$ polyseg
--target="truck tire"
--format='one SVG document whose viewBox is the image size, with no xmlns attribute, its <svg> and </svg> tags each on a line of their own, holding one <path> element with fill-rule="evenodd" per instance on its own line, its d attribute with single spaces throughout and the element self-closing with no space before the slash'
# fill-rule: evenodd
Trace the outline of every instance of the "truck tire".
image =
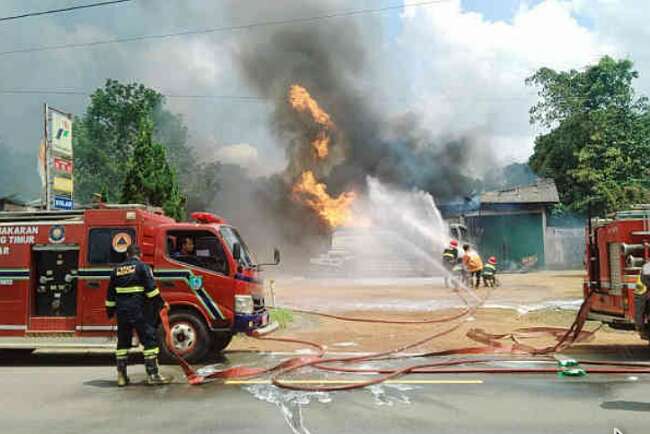
<svg viewBox="0 0 650 434">
<path fill-rule="evenodd" d="M 194 363 L 202 361 L 205 357 L 210 349 L 211 345 L 211 341 L 207 326 L 201 318 L 195 313 L 184 311 L 179 311 L 170 313 L 169 318 L 170 328 L 177 352 L 189 363 Z M 158 331 L 161 337 L 161 359 L 166 362 L 171 362 L 175 360 L 171 352 L 168 348 L 164 335 L 164 331 L 161 326 Z"/>
<path fill-rule="evenodd" d="M 233 334 L 228 332 L 216 332 L 211 335 L 212 340 L 212 344 L 210 349 L 211 355 L 218 353 L 224 350 L 230 343 L 233 337 Z"/>
</svg>

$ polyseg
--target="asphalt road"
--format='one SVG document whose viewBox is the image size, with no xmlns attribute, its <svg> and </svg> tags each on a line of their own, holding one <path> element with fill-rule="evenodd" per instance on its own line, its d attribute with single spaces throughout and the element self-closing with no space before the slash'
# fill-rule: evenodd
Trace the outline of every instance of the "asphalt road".
<svg viewBox="0 0 650 434">
<path fill-rule="evenodd" d="M 648 433 L 648 416 L 650 412 L 650 375 L 589 375 L 579 378 L 561 378 L 556 375 L 475 375 L 409 376 L 398 382 L 350 392 L 324 393 L 305 393 L 280 390 L 258 379 L 247 385 L 215 383 L 197 387 L 183 384 L 182 374 L 173 366 L 163 366 L 163 372 L 173 374 L 178 382 L 168 386 L 155 388 L 137 384 L 121 389 L 114 387 L 114 371 L 111 355 L 85 354 L 66 355 L 54 354 L 23 355 L 6 353 L 0 357 L 0 433 L 190 433 L 492 433 L 613 433 L 616 427 L 623 433 Z M 222 366 L 232 364 L 269 363 L 281 357 L 257 354 L 232 354 L 220 361 Z M 628 360 L 648 357 L 646 348 L 632 348 L 622 352 L 621 358 Z M 144 370 L 141 365 L 130 369 L 132 379 L 136 384 L 144 379 Z"/>
</svg>

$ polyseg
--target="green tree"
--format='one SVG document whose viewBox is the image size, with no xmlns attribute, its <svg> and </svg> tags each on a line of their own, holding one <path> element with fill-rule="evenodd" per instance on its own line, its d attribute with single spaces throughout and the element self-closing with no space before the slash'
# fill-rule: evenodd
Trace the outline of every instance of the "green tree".
<svg viewBox="0 0 650 434">
<path fill-rule="evenodd" d="M 133 152 L 136 139 L 138 138 L 141 119 L 150 115 L 152 111 L 162 103 L 163 98 L 159 93 L 140 84 L 125 84 L 109 79 L 103 88 L 97 90 L 91 96 L 89 105 L 84 116 L 77 118 L 73 126 L 73 135 L 75 154 L 76 188 L 75 194 L 79 202 L 88 202 L 94 193 L 103 192 L 107 201 L 116 202 L 120 201 L 120 196 L 128 162 Z"/>
<path fill-rule="evenodd" d="M 165 145 L 168 160 L 176 170 L 183 192 L 187 199 L 186 208 L 190 211 L 198 211 L 209 210 L 214 207 L 216 196 L 220 190 L 219 176 L 221 171 L 221 165 L 216 162 L 199 162 L 187 144 L 188 140 L 188 132 L 181 117 L 159 107 L 153 114 L 155 129 L 154 139 Z"/>
<path fill-rule="evenodd" d="M 153 140 L 153 121 L 148 117 L 143 117 L 140 122 L 139 133 L 134 144 L 134 151 L 128 163 L 126 176 L 122 191 L 121 198 L 124 203 L 141 203 L 162 207 L 166 215 L 181 221 L 184 217 L 184 206 L 185 200 L 180 192 L 175 171 L 168 163 L 165 148 L 159 143 Z"/>
<path fill-rule="evenodd" d="M 188 144 L 189 135 L 181 117 L 166 110 L 164 97 L 156 91 L 137 83 L 125 84 L 108 79 L 104 87 L 94 92 L 85 114 L 75 120 L 73 135 L 75 154 L 75 199 L 81 203 L 88 202 L 94 193 L 101 193 L 105 200 L 111 202 L 127 202 L 122 196 L 129 163 L 134 153 L 137 141 L 141 139 L 143 119 L 153 123 L 153 141 L 164 148 L 167 160 L 174 170 L 180 185 L 181 194 L 186 197 L 189 211 L 208 209 L 213 202 L 219 187 L 217 173 L 219 169 L 217 164 L 198 162 Z"/>
<path fill-rule="evenodd" d="M 632 83 L 638 76 L 630 60 L 616 60 L 606 56 L 595 65 L 591 65 L 581 71 L 574 70 L 559 72 L 543 67 L 525 81 L 529 84 L 537 87 L 540 99 L 530 110 L 531 123 L 546 128 L 547 132 L 536 137 L 534 152 L 529 161 L 531 168 L 541 176 L 550 177 L 555 180 L 563 203 L 569 211 L 585 212 L 590 206 L 595 213 L 607 213 L 647 199 L 650 180 L 648 169 L 650 162 L 650 119 L 647 98 L 636 98 Z"/>
</svg>

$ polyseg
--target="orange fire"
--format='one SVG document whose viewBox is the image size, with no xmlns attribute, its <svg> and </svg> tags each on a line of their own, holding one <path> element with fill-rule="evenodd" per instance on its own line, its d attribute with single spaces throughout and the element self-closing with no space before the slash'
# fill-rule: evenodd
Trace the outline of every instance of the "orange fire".
<svg viewBox="0 0 650 434">
<path fill-rule="evenodd" d="M 333 123 L 328 113 L 323 110 L 316 101 L 312 98 L 307 89 L 302 86 L 296 84 L 292 84 L 289 90 L 289 101 L 292 107 L 300 112 L 308 111 L 316 123 L 327 128 L 333 128 Z"/>
<path fill-rule="evenodd" d="M 320 159 L 325 159 L 329 154 L 329 147 L 330 137 L 323 133 L 320 133 L 312 142 L 312 146 L 313 146 L 316 157 Z"/>
<path fill-rule="evenodd" d="M 334 198 L 328 194 L 326 184 L 318 181 L 311 169 L 302 172 L 295 182 L 292 189 L 292 196 L 294 200 L 305 204 L 315 211 L 320 218 L 332 229 L 350 223 L 350 207 L 357 195 L 353 192 L 345 192 Z M 317 162 L 324 160 L 329 156 L 330 152 L 329 148 L 331 140 L 330 132 L 336 128 L 329 114 L 320 107 L 318 103 L 309 93 L 306 88 L 297 84 L 292 84 L 289 89 L 288 99 L 292 108 L 301 113 L 308 113 L 319 128 L 316 136 L 311 142 L 314 157 Z"/>
<path fill-rule="evenodd" d="M 298 178 L 292 190 L 294 200 L 302 202 L 306 204 L 316 212 L 324 222 L 328 224 L 330 228 L 335 228 L 347 223 L 350 218 L 350 206 L 357 196 L 354 192 L 345 192 L 335 198 L 328 194 L 326 184 L 318 182 L 312 171 L 304 171 Z"/>
</svg>

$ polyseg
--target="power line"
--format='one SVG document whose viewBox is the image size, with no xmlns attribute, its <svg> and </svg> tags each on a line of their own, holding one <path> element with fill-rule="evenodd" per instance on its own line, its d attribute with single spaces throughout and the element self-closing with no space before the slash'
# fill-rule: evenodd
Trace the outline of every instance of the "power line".
<svg viewBox="0 0 650 434">
<path fill-rule="evenodd" d="M 0 51 L 0 56 L 37 52 L 41 52 L 61 49 L 90 47 L 120 43 L 169 38 L 212 33 L 253 29 L 260 27 L 266 27 L 291 24 L 306 23 L 324 20 L 385 12 L 387 11 L 425 6 L 441 3 L 445 3 L 452 0 L 428 0 L 412 3 L 395 5 L 391 5 L 379 8 L 371 8 L 352 10 L 308 17 L 280 20 L 274 20 L 238 25 L 211 28 L 199 30 L 189 30 L 178 32 L 136 36 L 67 44 L 44 46 L 4 51 Z"/>
<path fill-rule="evenodd" d="M 231 100 L 247 102 L 260 102 L 271 101 L 271 98 L 243 95 L 221 95 L 199 94 L 172 94 L 160 93 L 163 97 L 174 99 L 212 99 Z M 0 94 L 13 95 L 48 95 L 71 96 L 91 96 L 92 92 L 77 90 L 52 90 L 30 89 L 0 89 Z"/>
<path fill-rule="evenodd" d="M 248 95 L 201 94 L 188 94 L 160 93 L 163 97 L 171 99 L 202 99 L 207 100 L 211 99 L 241 102 L 256 102 L 263 103 L 273 101 L 273 98 Z M 74 90 L 56 89 L 52 90 L 42 89 L 0 89 L 0 94 L 11 95 L 37 95 L 80 96 L 87 97 L 91 96 L 93 92 L 78 90 Z M 444 99 L 455 100 L 467 100 L 485 102 L 509 102 L 526 101 L 535 98 L 541 98 L 535 94 L 527 94 L 507 96 L 469 96 L 462 98 L 446 94 L 435 94 L 434 96 Z M 567 101 L 574 101 L 589 100 L 591 96 L 582 95 L 566 96 L 560 99 Z M 399 98 L 379 98 L 387 100 L 407 100 L 401 97 Z M 610 96 L 626 96 L 623 94 L 617 95 Z"/>
<path fill-rule="evenodd" d="M 25 18 L 58 13 L 65 12 L 110 5 L 121 3 L 129 2 L 133 0 L 112 0 L 110 1 L 105 1 L 97 3 L 67 7 L 68 8 L 63 8 L 50 10 L 37 12 L 31 12 L 13 16 L 4 17 L 0 17 L 0 21 L 7 21 Z"/>
</svg>

